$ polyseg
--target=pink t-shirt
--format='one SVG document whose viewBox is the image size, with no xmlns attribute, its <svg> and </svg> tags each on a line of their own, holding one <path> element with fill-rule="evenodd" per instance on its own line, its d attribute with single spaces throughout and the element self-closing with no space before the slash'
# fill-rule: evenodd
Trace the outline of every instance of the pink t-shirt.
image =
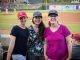
<svg viewBox="0 0 80 60">
<path fill-rule="evenodd" d="M 68 50 L 65 38 L 66 37 L 71 34 L 67 27 L 63 25 L 59 25 L 61 26 L 58 28 L 59 29 L 54 32 L 52 32 L 48 26 L 45 30 L 44 37 L 46 38 L 47 46 L 48 44 L 47 48 L 47 52 L 46 53 L 48 57 L 52 60 L 63 60 L 61 59 L 65 60 L 65 59 L 68 55 Z"/>
</svg>

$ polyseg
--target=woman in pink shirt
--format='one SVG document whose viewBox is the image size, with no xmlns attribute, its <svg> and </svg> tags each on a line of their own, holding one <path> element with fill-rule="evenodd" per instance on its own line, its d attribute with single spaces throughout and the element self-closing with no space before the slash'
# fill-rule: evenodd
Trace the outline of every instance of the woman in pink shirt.
<svg viewBox="0 0 80 60">
<path fill-rule="evenodd" d="M 71 39 L 72 41 L 71 37 L 71 33 L 66 26 L 63 25 L 58 23 L 57 16 L 58 18 L 58 12 L 55 10 L 50 10 L 48 16 L 49 23 L 49 27 L 46 28 L 45 31 L 44 35 L 45 39 L 44 52 L 45 60 L 69 60 L 71 57 L 72 48 L 72 44 Z"/>
</svg>

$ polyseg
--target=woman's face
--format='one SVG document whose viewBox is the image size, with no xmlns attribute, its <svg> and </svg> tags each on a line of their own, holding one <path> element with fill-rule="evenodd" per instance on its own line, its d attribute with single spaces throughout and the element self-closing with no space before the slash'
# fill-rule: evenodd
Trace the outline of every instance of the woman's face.
<svg viewBox="0 0 80 60">
<path fill-rule="evenodd" d="M 49 16 L 48 19 L 51 24 L 55 24 L 57 20 L 56 17 L 57 16 Z"/>
<path fill-rule="evenodd" d="M 42 19 L 42 17 L 34 17 L 33 19 L 33 23 L 37 25 L 39 25 L 41 23 Z"/>
<path fill-rule="evenodd" d="M 21 24 L 25 24 L 28 19 L 28 17 L 22 16 L 24 17 L 20 17 L 20 20 Z"/>
</svg>

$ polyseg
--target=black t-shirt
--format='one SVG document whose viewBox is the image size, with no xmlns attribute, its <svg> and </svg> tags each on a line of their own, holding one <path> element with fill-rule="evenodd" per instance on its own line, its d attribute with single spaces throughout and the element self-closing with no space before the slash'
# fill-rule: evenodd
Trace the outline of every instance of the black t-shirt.
<svg viewBox="0 0 80 60">
<path fill-rule="evenodd" d="M 16 37 L 15 44 L 15 46 L 14 46 L 12 54 L 20 54 L 25 56 L 26 54 L 27 48 L 27 44 L 29 33 L 28 28 L 23 29 L 20 27 L 16 25 L 16 26 L 13 27 L 11 31 L 10 35 L 12 35 Z"/>
<path fill-rule="evenodd" d="M 72 59 L 80 59 L 80 45 L 78 45 L 74 44 L 72 47 Z"/>
</svg>

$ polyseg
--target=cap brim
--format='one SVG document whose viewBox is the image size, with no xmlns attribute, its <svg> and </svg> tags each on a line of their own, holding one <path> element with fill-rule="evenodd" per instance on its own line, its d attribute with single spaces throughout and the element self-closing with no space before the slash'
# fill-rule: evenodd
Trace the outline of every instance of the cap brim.
<svg viewBox="0 0 80 60">
<path fill-rule="evenodd" d="M 37 16 L 39 15 L 35 16 L 32 17 L 43 17 L 41 16 Z"/>
<path fill-rule="evenodd" d="M 19 18 L 22 17 L 28 17 L 26 15 L 23 15 L 19 16 Z"/>
<path fill-rule="evenodd" d="M 59 15 L 55 13 L 51 13 L 49 14 L 48 15 L 48 16 L 52 15 L 57 16 Z"/>
</svg>

